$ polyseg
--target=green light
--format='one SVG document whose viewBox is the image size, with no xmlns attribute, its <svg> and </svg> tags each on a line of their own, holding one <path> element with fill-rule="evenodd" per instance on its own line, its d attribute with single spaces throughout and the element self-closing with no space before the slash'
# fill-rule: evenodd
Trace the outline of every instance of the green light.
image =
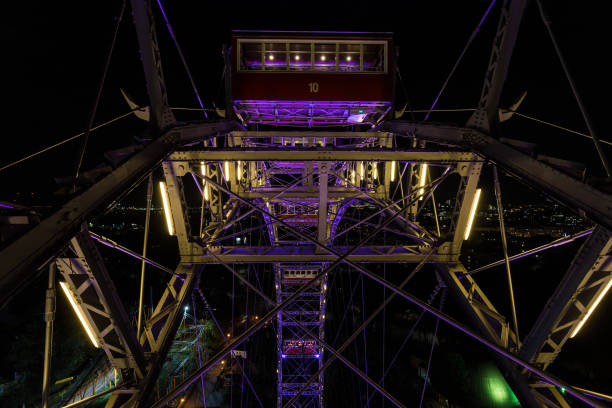
<svg viewBox="0 0 612 408">
<path fill-rule="evenodd" d="M 562 394 L 565 394 L 566 391 L 565 388 L 561 387 L 561 389 L 560 389 Z"/>
<path fill-rule="evenodd" d="M 363 113 L 363 110 L 358 110 L 358 113 L 361 113 L 359 114 Z"/>
<path fill-rule="evenodd" d="M 519 402 L 501 374 L 494 366 L 483 367 L 482 376 L 483 386 L 485 392 L 488 396 L 490 402 L 490 406 L 499 407 L 511 407 L 520 406 Z"/>
<path fill-rule="evenodd" d="M 488 378 L 487 380 L 488 386 L 488 390 L 492 399 L 496 402 L 500 403 L 505 402 L 508 398 L 508 393 L 503 382 L 500 381 L 496 378 Z"/>
</svg>

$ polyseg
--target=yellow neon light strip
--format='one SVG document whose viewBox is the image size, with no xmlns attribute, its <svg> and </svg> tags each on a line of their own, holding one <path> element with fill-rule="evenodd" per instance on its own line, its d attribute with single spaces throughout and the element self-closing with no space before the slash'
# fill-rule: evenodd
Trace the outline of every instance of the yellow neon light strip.
<svg viewBox="0 0 612 408">
<path fill-rule="evenodd" d="M 99 346 L 88 323 L 87 322 L 84 317 L 79 306 L 77 304 L 65 282 L 60 282 L 60 285 L 65 294 L 78 317 L 81 323 L 89 337 L 94 346 L 94 347 L 98 348 Z"/>
<path fill-rule="evenodd" d="M 169 200 L 166 188 L 165 182 L 161 181 L 160 184 L 160 188 L 165 216 L 168 228 L 169 235 L 174 235 L 174 228 L 172 216 L 170 210 Z"/>
<path fill-rule="evenodd" d="M 377 163 L 375 162 L 372 163 L 373 169 L 373 179 L 377 179 L 378 175 L 377 167 Z"/>
<path fill-rule="evenodd" d="M 360 180 L 363 180 L 364 178 L 364 163 L 362 162 L 360 162 Z"/>
<path fill-rule="evenodd" d="M 208 201 L 208 189 L 206 185 L 206 181 L 204 180 L 202 180 L 203 186 L 203 192 L 204 200 L 207 201 Z M 201 172 L 202 176 L 206 176 L 206 170 L 205 166 L 203 162 L 201 162 Z"/>
<path fill-rule="evenodd" d="M 237 164 L 238 168 L 237 175 L 237 181 L 241 181 L 242 169 L 241 161 L 238 161 Z"/>
<path fill-rule="evenodd" d="M 393 182 L 395 178 L 395 173 L 396 161 L 392 161 L 391 164 L 391 170 L 390 181 Z"/>
<path fill-rule="evenodd" d="M 421 165 L 420 178 L 419 183 L 419 187 L 423 187 L 424 187 L 426 180 L 428 165 L 425 163 Z M 424 189 L 422 188 L 419 191 L 419 196 L 420 196 L 419 200 L 423 200 Z"/>
<path fill-rule="evenodd" d="M 229 163 L 228 161 L 224 161 L 224 180 L 227 182 L 229 178 Z"/>
<path fill-rule="evenodd" d="M 573 338 L 577 334 L 593 312 L 601 301 L 612 286 L 612 279 L 610 279 L 604 289 L 599 295 L 580 322 L 576 327 L 572 333 L 571 332 L 570 338 Z"/>
<path fill-rule="evenodd" d="M 469 237 L 473 222 L 475 216 L 478 203 L 481 193 L 481 189 L 477 189 L 475 195 L 470 212 L 470 213 L 465 233 L 464 240 L 467 240 Z"/>
</svg>

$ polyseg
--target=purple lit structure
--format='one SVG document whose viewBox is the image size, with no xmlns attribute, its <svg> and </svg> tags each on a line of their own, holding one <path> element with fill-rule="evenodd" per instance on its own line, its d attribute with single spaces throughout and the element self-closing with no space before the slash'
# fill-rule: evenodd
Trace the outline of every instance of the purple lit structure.
<svg viewBox="0 0 612 408">
<path fill-rule="evenodd" d="M 235 31 L 232 42 L 232 70 L 231 85 L 234 113 L 244 123 L 316 127 L 321 126 L 344 126 L 360 124 L 376 124 L 383 120 L 390 110 L 393 98 L 393 81 L 392 36 L 388 33 L 275 32 Z"/>
</svg>

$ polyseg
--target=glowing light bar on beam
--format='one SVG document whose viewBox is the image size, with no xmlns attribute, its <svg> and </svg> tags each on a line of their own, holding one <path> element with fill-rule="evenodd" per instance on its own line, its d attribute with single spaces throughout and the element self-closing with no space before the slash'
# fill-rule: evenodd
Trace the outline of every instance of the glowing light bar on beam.
<svg viewBox="0 0 612 408">
<path fill-rule="evenodd" d="M 378 177 L 377 163 L 375 162 L 372 163 L 373 169 L 373 179 L 377 179 Z"/>
<path fill-rule="evenodd" d="M 419 196 L 420 196 L 419 200 L 423 200 L 424 188 L 421 188 L 425 186 L 428 165 L 425 163 L 421 165 L 420 178 L 419 183 L 419 187 L 421 187 L 419 191 Z"/>
<path fill-rule="evenodd" d="M 355 170 L 352 170 L 351 175 L 351 184 L 355 185 L 356 179 L 356 174 Z"/>
<path fill-rule="evenodd" d="M 362 162 L 360 162 L 359 173 L 360 171 L 360 180 L 363 180 L 364 178 L 364 163 Z"/>
<path fill-rule="evenodd" d="M 224 170 L 223 172 L 224 180 L 227 182 L 229 178 L 229 163 L 228 161 L 224 161 Z"/>
<path fill-rule="evenodd" d="M 242 169 L 241 161 L 238 161 L 237 164 L 237 181 L 241 181 Z"/>
<path fill-rule="evenodd" d="M 390 181 L 393 182 L 395 178 L 395 173 L 396 161 L 392 161 L 391 164 L 391 170 Z"/>
<path fill-rule="evenodd" d="M 93 332 L 89 325 L 85 319 L 80 308 L 66 284 L 65 282 L 59 282 L 62 289 L 65 294 L 78 317 L 81 323 L 89 337 L 95 348 L 100 348 L 93 334 Z"/>
<path fill-rule="evenodd" d="M 202 180 L 203 186 L 203 197 L 205 201 L 208 201 L 208 187 L 205 180 Z M 201 172 L 202 176 L 206 176 L 206 168 L 203 162 L 201 162 Z"/>
<path fill-rule="evenodd" d="M 167 224 L 169 235 L 174 235 L 174 228 L 172 216 L 169 203 L 169 198 L 168 196 L 165 182 L 161 181 L 160 184 L 160 188 L 165 216 Z"/>
<path fill-rule="evenodd" d="M 468 221 L 465 232 L 464 240 L 467 240 L 469 237 L 473 222 L 476 212 L 478 203 L 481 193 L 481 189 L 477 189 L 475 193 L 474 199 L 472 203 L 472 207 L 471 207 L 469 216 Z"/>
<path fill-rule="evenodd" d="M 598 305 L 607 293 L 612 286 L 612 279 L 610 279 L 603 290 L 598 296 L 595 301 L 588 310 L 580 322 L 573 331 L 570 336 L 570 338 L 575 337 L 582 327 L 586 322 L 597 307 Z"/>
</svg>

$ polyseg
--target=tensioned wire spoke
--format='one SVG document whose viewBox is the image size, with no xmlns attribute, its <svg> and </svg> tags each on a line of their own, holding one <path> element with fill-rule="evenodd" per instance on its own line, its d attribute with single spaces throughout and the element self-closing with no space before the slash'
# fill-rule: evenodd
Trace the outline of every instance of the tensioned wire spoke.
<svg viewBox="0 0 612 408">
<path fill-rule="evenodd" d="M 297 324 L 296 325 L 306 332 L 306 335 L 311 337 L 320 343 L 337 358 L 358 374 L 362 378 L 380 392 L 398 407 L 405 406 L 389 394 L 381 387 L 340 354 L 343 349 L 336 350 L 329 344 L 312 332 L 312 330 L 305 326 L 289 313 L 283 316 L 285 316 Z M 241 275 L 232 267 L 220 259 L 217 260 L 245 285 L 263 298 L 268 304 L 277 304 L 272 299 L 267 296 Z M 410 280 L 425 264 L 429 256 L 433 253 L 433 248 L 428 256 L 412 271 L 406 281 Z M 311 377 L 311 382 L 306 384 L 297 395 L 298 396 L 306 389 L 308 385 L 317 378 L 325 370 L 320 370 Z M 373 316 L 367 321 L 371 322 L 375 316 Z M 362 331 L 358 329 L 357 335 Z M 345 348 L 351 343 L 346 343 Z M 290 402 L 285 406 L 289 406 Z"/>
<path fill-rule="evenodd" d="M 208 360 L 201 369 L 198 370 L 185 380 L 170 393 L 153 405 L 154 408 L 162 406 L 182 392 L 194 382 L 233 350 L 233 349 L 241 344 L 265 324 L 276 316 L 277 313 L 285 308 L 295 300 L 303 292 L 313 285 L 327 273 L 332 270 L 341 263 L 345 262 L 360 270 L 363 270 L 351 262 L 347 262 L 346 258 L 363 245 L 372 236 L 379 232 L 378 228 L 373 234 L 367 237 L 349 250 L 345 254 L 340 254 L 315 240 L 308 237 L 306 238 L 321 248 L 337 256 L 338 258 L 314 277 L 302 286 L 292 295 L 265 315 L 264 317 L 254 324 L 246 331 L 234 339 L 231 343 Z M 291 228 L 281 220 L 261 208 L 226 189 L 207 177 L 201 176 L 205 180 L 248 206 L 257 210 L 282 223 Z M 385 226 L 391 223 L 400 212 L 389 218 L 382 226 Z M 443 176 L 436 180 L 438 184 L 442 182 L 449 174 L 448 169 Z M 412 201 L 418 200 L 420 196 L 416 196 Z M 302 235 L 299 231 L 295 231 L 298 235 Z M 384 282 L 391 287 L 391 283 Z"/>
<path fill-rule="evenodd" d="M 206 300 L 203 293 L 199 287 L 199 275 L 198 277 L 198 285 L 196 286 L 196 290 L 199 294 L 202 301 L 210 314 L 213 321 L 218 330 L 226 345 L 229 343 L 221 327 L 216 318 L 212 309 Z M 245 371 L 243 366 L 237 358 L 236 361 L 243 375 L 247 382 L 247 384 L 253 393 L 261 408 L 263 408 L 263 405 L 259 397 Z M 202 364 L 200 364 L 200 369 L 202 368 Z"/>
<path fill-rule="evenodd" d="M 596 407 L 600 406 L 590 398 L 585 396 L 567 383 L 543 371 L 510 352 L 477 334 L 451 317 L 428 305 L 422 301 L 398 288 L 391 283 L 373 274 L 357 264 L 347 259 L 348 255 L 341 255 L 336 251 L 329 247 L 313 239 L 307 239 L 320 248 L 339 258 L 332 264 L 334 268 L 337 265 L 338 261 L 346 263 L 367 276 L 420 307 L 426 310 L 495 351 L 544 379 L 559 387 L 564 388 L 572 395 L 591 406 Z M 255 205 L 242 198 L 237 195 L 226 190 L 226 192 L 247 205 L 257 209 Z M 443 175 L 436 180 L 438 186 L 449 174 L 450 167 L 443 174 Z M 261 208 L 257 208 L 263 213 L 271 215 Z M 428 185 L 423 187 L 428 189 L 432 186 Z M 435 189 L 433 187 L 429 194 L 433 193 Z M 310 281 L 307 285 L 313 284 L 314 281 Z M 386 222 L 392 221 L 395 217 L 393 217 Z M 321 276 L 316 276 L 314 280 Z M 423 195 L 418 195 L 417 198 Z"/>
</svg>

